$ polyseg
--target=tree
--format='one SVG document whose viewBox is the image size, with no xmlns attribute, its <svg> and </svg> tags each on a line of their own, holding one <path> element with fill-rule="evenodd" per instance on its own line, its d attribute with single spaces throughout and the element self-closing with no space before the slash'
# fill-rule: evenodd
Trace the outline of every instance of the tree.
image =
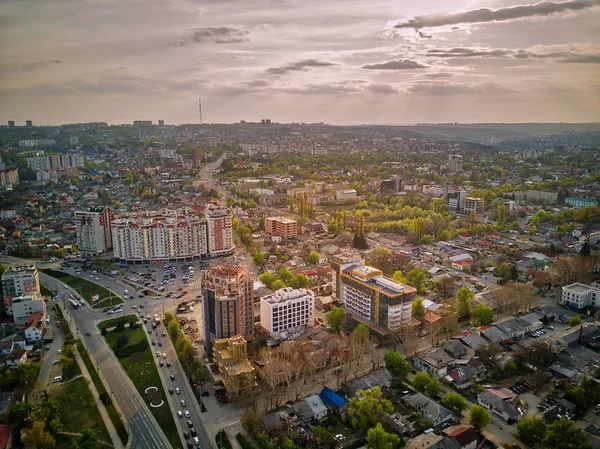
<svg viewBox="0 0 600 449">
<path fill-rule="evenodd" d="M 264 272 L 266 273 L 261 274 L 259 278 L 262 283 L 264 284 L 266 288 L 271 289 L 272 289 L 273 285 L 273 283 L 277 280 L 275 275 L 269 272 Z"/>
<path fill-rule="evenodd" d="M 276 449 L 276 444 L 272 442 L 269 436 L 263 430 L 257 437 L 257 442 L 259 449 Z"/>
<path fill-rule="evenodd" d="M 261 426 L 261 421 L 258 417 L 256 411 L 253 409 L 246 409 L 243 413 L 240 419 L 243 428 L 249 433 L 253 435 L 258 435 L 258 430 Z"/>
<path fill-rule="evenodd" d="M 579 255 L 584 256 L 589 256 L 591 252 L 591 250 L 590 245 L 588 241 L 585 241 L 583 244 L 579 253 Z"/>
<path fill-rule="evenodd" d="M 421 322 L 426 313 L 426 310 L 423 304 L 423 299 L 419 297 L 413 301 L 411 308 L 412 308 L 412 317 Z"/>
<path fill-rule="evenodd" d="M 342 328 L 342 326 L 345 320 L 345 313 L 344 309 L 335 307 L 331 311 L 327 313 L 326 318 L 327 323 L 333 332 L 339 334 Z"/>
<path fill-rule="evenodd" d="M 276 290 L 275 291 L 286 287 L 285 283 L 282 280 L 278 279 L 272 285 L 272 290 Z"/>
<path fill-rule="evenodd" d="M 350 402 L 348 409 L 348 413 L 352 426 L 364 434 L 371 428 L 381 421 L 381 417 L 385 414 L 391 414 L 394 410 L 392 403 L 388 400 L 383 398 L 382 390 L 378 387 L 368 390 L 360 390 L 357 397 L 353 397 Z"/>
<path fill-rule="evenodd" d="M 460 416 L 464 410 L 466 410 L 468 406 L 467 402 L 463 396 L 458 393 L 451 392 L 446 394 L 443 398 L 441 402 L 442 405 L 457 415 Z"/>
<path fill-rule="evenodd" d="M 417 293 L 422 294 L 426 293 L 427 289 L 427 269 L 419 269 L 415 267 L 409 271 L 406 275 L 407 283 L 417 289 Z"/>
<path fill-rule="evenodd" d="M 313 265 L 318 263 L 320 259 L 320 255 L 319 253 L 315 251 L 311 251 L 308 256 L 306 260 L 308 264 Z"/>
<path fill-rule="evenodd" d="M 470 407 L 469 418 L 469 422 L 476 430 L 481 431 L 488 425 L 491 423 L 491 417 L 487 410 L 483 407 L 479 405 L 474 405 Z"/>
<path fill-rule="evenodd" d="M 81 434 L 77 440 L 77 449 L 96 449 L 98 446 L 98 439 L 93 429 L 87 428 L 82 430 Z"/>
<path fill-rule="evenodd" d="M 456 306 L 457 314 L 459 318 L 463 318 L 469 316 L 471 309 L 471 305 L 474 299 L 474 295 L 468 288 L 463 286 L 456 293 Z"/>
<path fill-rule="evenodd" d="M 395 434 L 386 432 L 382 427 L 381 423 L 377 423 L 376 426 L 368 430 L 367 435 L 367 445 L 366 445 L 368 449 L 392 449 L 396 447 L 400 444 L 400 438 Z"/>
<path fill-rule="evenodd" d="M 494 322 L 494 314 L 493 309 L 489 307 L 482 304 L 477 304 L 473 310 L 471 314 L 471 318 L 474 326 L 480 326 L 488 324 Z"/>
<path fill-rule="evenodd" d="M 288 268 L 281 268 L 278 273 L 279 280 L 281 280 L 285 285 L 289 285 L 294 276 L 293 275 Z"/>
<path fill-rule="evenodd" d="M 397 281 L 395 282 L 404 283 L 408 283 L 407 279 L 404 276 L 402 272 L 403 271 L 397 270 L 392 274 L 391 279 Z"/>
<path fill-rule="evenodd" d="M 9 409 L 8 419 L 8 423 L 16 429 L 21 430 L 29 426 L 30 419 L 30 415 L 34 408 L 33 404 L 26 402 L 17 402 Z"/>
<path fill-rule="evenodd" d="M 372 266 L 380 270 L 386 274 L 389 274 L 391 271 L 393 259 L 393 255 L 392 251 L 387 248 L 379 246 L 370 251 L 370 261 Z"/>
<path fill-rule="evenodd" d="M 301 273 L 296 276 L 292 278 L 289 285 L 293 288 L 296 289 L 301 288 L 305 288 L 309 287 L 311 283 L 310 278 L 308 278 L 305 274 Z"/>
<path fill-rule="evenodd" d="M 393 376 L 398 378 L 405 379 L 411 371 L 411 367 L 410 366 L 403 356 L 396 351 L 390 350 L 385 353 L 384 358 L 386 368 Z"/>
<path fill-rule="evenodd" d="M 524 443 L 529 446 L 533 446 L 537 442 L 542 441 L 546 434 L 547 428 L 545 421 L 539 417 L 532 417 L 530 418 L 522 418 L 517 425 L 517 437 Z"/>
<path fill-rule="evenodd" d="M 49 433 L 45 431 L 45 421 L 35 421 L 32 427 L 26 430 L 23 434 L 22 441 L 27 444 L 31 444 L 35 449 L 50 449 L 54 448 L 56 443 L 54 438 Z"/>
<path fill-rule="evenodd" d="M 258 266 L 262 266 L 265 264 L 266 260 L 266 253 L 262 252 L 258 251 L 260 252 L 256 252 L 253 256 L 253 262 Z"/>
<path fill-rule="evenodd" d="M 451 291 L 454 284 L 454 282 L 451 277 L 447 276 L 443 276 L 436 284 L 436 288 L 441 295 L 443 300 L 445 300 L 451 295 Z"/>
<path fill-rule="evenodd" d="M 592 445 L 591 444 L 581 429 L 575 427 L 574 422 L 563 417 L 561 417 L 548 426 L 545 438 L 542 441 L 542 446 L 546 449 L 591 449 Z"/>
<path fill-rule="evenodd" d="M 425 391 L 429 396 L 434 397 L 438 397 L 441 393 L 441 386 L 439 380 L 435 378 L 432 378 L 430 382 L 426 385 Z"/>
<path fill-rule="evenodd" d="M 582 324 L 582 319 L 578 316 L 572 316 L 574 317 L 570 318 L 568 322 L 569 326 L 574 327 Z"/>
<path fill-rule="evenodd" d="M 430 375 L 428 373 L 424 372 L 418 372 L 414 377 L 412 382 L 415 389 L 420 392 L 425 392 L 428 386 L 432 379 Z"/>
<path fill-rule="evenodd" d="M 507 262 L 503 262 L 497 267 L 496 272 L 501 278 L 505 280 L 512 279 L 512 265 Z"/>
</svg>

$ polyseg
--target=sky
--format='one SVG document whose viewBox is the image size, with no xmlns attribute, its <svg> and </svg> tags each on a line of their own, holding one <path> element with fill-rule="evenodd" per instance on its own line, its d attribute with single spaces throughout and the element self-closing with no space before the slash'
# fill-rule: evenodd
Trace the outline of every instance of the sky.
<svg viewBox="0 0 600 449">
<path fill-rule="evenodd" d="M 33 120 L 35 125 L 105 121 L 115 124 L 164 119 L 166 124 L 199 123 L 198 101 L 201 97 L 204 123 L 228 123 L 268 118 L 275 122 L 321 122 L 344 125 L 461 122 L 600 122 L 600 0 L 544 1 L 530 4 L 525 0 L 54 0 L 0 0 L 0 122 Z"/>
</svg>

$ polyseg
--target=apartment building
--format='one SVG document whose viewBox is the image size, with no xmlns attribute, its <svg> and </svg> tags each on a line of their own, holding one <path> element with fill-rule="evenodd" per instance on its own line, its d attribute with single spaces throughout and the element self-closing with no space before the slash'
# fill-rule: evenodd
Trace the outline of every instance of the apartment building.
<svg viewBox="0 0 600 449">
<path fill-rule="evenodd" d="M 457 173 L 463 172 L 463 158 L 461 155 L 455 154 L 451 154 L 453 155 L 449 155 L 449 158 L 447 166 L 449 171 Z"/>
<path fill-rule="evenodd" d="M 265 219 L 265 233 L 278 236 L 285 238 L 295 237 L 298 233 L 298 228 L 296 220 L 289 219 L 282 217 L 270 217 Z"/>
<path fill-rule="evenodd" d="M 588 197 L 580 197 L 570 196 L 565 199 L 565 203 L 570 206 L 576 208 L 597 207 L 598 203 L 596 199 Z"/>
<path fill-rule="evenodd" d="M 357 196 L 357 191 L 354 189 L 342 189 L 344 190 L 340 190 L 336 191 L 336 200 L 339 201 L 349 201 L 356 200 Z"/>
<path fill-rule="evenodd" d="M 111 224 L 113 220 L 113 213 L 111 209 L 106 207 L 96 207 L 83 211 L 75 211 L 74 218 L 78 246 L 80 251 L 91 254 L 101 254 L 110 251 L 113 247 Z"/>
<path fill-rule="evenodd" d="M 28 295 L 35 296 L 41 295 L 38 272 L 34 264 L 26 266 L 10 266 L 3 274 L 1 279 L 4 299 L 4 306 L 9 316 L 13 316 L 13 307 L 12 302 L 14 298 Z"/>
<path fill-rule="evenodd" d="M 252 335 L 254 322 L 253 312 L 254 294 L 254 283 L 252 277 L 248 271 L 242 268 L 239 264 L 225 263 L 210 266 L 205 273 L 204 283 L 203 306 L 204 333 L 205 349 L 209 355 L 212 350 L 212 344 L 215 339 L 230 338 L 237 335 L 248 337 Z"/>
<path fill-rule="evenodd" d="M 28 323 L 32 314 L 40 312 L 45 316 L 45 304 L 44 300 L 41 296 L 26 295 L 22 296 L 19 296 L 12 299 L 12 313 L 14 322 L 16 326 L 21 328 Z"/>
<path fill-rule="evenodd" d="M 303 289 L 293 289 L 288 287 L 279 290 L 272 294 L 261 298 L 260 306 L 261 326 L 273 336 L 281 334 L 289 330 L 305 326 L 310 326 L 314 325 L 314 317 L 315 295 L 311 290 Z"/>
<path fill-rule="evenodd" d="M 600 302 L 600 282 L 596 282 L 589 286 L 579 283 L 572 284 L 562 287 L 562 295 L 559 301 L 561 304 L 576 310 L 585 308 L 589 306 L 596 307 Z"/>
<path fill-rule="evenodd" d="M 461 212 L 463 208 L 464 204 L 466 200 L 466 191 L 462 190 L 457 190 L 448 192 L 447 197 L 448 210 L 452 212 Z"/>
<path fill-rule="evenodd" d="M 19 184 L 19 174 L 17 168 L 4 168 L 0 170 L 0 187 L 11 187 L 15 185 Z"/>
<path fill-rule="evenodd" d="M 463 213 L 467 213 L 468 214 L 472 212 L 483 213 L 485 208 L 485 203 L 484 199 L 480 198 L 470 197 L 466 197 L 462 209 Z"/>
<path fill-rule="evenodd" d="M 524 191 L 514 191 L 514 197 L 516 201 L 527 201 L 537 203 L 556 204 L 558 201 L 558 192 L 545 191 L 537 190 L 528 190 Z"/>
<path fill-rule="evenodd" d="M 40 170 L 62 169 L 71 168 L 80 168 L 84 167 L 84 156 L 81 154 L 57 154 L 55 155 L 41 156 L 29 158 L 27 160 L 28 167 L 35 171 Z"/>
<path fill-rule="evenodd" d="M 235 249 L 233 238 L 232 220 L 233 216 L 232 211 L 227 208 L 210 204 L 206 207 L 205 214 L 207 229 L 208 253 L 211 257 L 232 254 Z"/>
<path fill-rule="evenodd" d="M 164 211 L 150 215 L 141 215 L 113 220 L 111 228 L 115 259 L 129 263 L 139 261 L 157 262 L 162 261 L 178 261 L 195 260 L 206 257 L 208 249 L 206 229 L 206 220 L 199 216 L 190 208 L 173 211 Z"/>
<path fill-rule="evenodd" d="M 381 336 L 385 336 L 401 329 L 412 322 L 411 310 L 412 302 L 416 297 L 416 289 L 408 285 L 402 284 L 384 276 L 380 270 L 364 265 L 364 261 L 351 265 L 345 264 L 346 268 L 340 269 L 344 261 L 335 255 L 330 262 L 335 272 L 339 289 L 336 293 L 345 310 L 357 321 L 366 325 L 373 331 Z"/>
</svg>

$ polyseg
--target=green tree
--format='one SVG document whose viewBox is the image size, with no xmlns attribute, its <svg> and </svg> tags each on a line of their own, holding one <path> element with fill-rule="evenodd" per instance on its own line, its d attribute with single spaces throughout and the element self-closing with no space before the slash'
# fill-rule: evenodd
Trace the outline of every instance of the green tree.
<svg viewBox="0 0 600 449">
<path fill-rule="evenodd" d="M 263 431 L 257 435 L 257 442 L 259 449 L 276 449 L 276 444 L 272 442 L 268 434 L 267 434 Z"/>
<path fill-rule="evenodd" d="M 56 444 L 55 440 L 50 433 L 45 430 L 45 421 L 35 421 L 32 427 L 26 430 L 23 434 L 22 440 L 24 443 L 32 445 L 36 449 L 50 449 L 54 448 Z"/>
<path fill-rule="evenodd" d="M 16 402 L 9 410 L 8 418 L 8 422 L 11 426 L 17 430 L 21 430 L 29 426 L 30 422 L 30 416 L 34 408 L 33 404 L 26 402 Z"/>
<path fill-rule="evenodd" d="M 282 280 L 278 279 L 272 285 L 272 290 L 276 291 L 278 290 L 286 287 L 285 283 Z"/>
<path fill-rule="evenodd" d="M 81 434 L 77 440 L 77 449 L 96 449 L 98 446 L 98 439 L 93 429 L 87 428 L 81 431 Z"/>
<path fill-rule="evenodd" d="M 315 251 L 311 251 L 308 256 L 306 261 L 307 261 L 308 264 L 313 265 L 317 264 L 318 263 L 320 259 L 320 255 L 319 253 Z"/>
<path fill-rule="evenodd" d="M 463 286 L 456 293 L 456 308 L 459 319 L 469 316 L 471 309 L 471 305 L 474 299 L 474 295 L 468 288 Z"/>
<path fill-rule="evenodd" d="M 262 266 L 265 264 L 266 260 L 266 253 L 262 252 L 258 251 L 260 252 L 256 252 L 253 256 L 253 260 L 254 264 L 258 266 Z"/>
<path fill-rule="evenodd" d="M 421 322 L 426 313 L 426 310 L 423 304 L 423 299 L 419 297 L 413 301 L 411 308 L 412 310 L 412 317 Z"/>
<path fill-rule="evenodd" d="M 368 430 L 367 435 L 367 445 L 366 445 L 368 449 L 393 449 L 400 444 L 400 438 L 395 434 L 386 432 L 382 427 L 381 423 L 377 423 L 374 427 Z"/>
<path fill-rule="evenodd" d="M 590 245 L 588 241 L 585 241 L 583 244 L 579 253 L 582 256 L 589 256 L 591 252 L 591 250 Z"/>
<path fill-rule="evenodd" d="M 426 293 L 427 289 L 427 269 L 419 269 L 415 267 L 409 271 L 406 275 L 406 279 L 409 285 L 413 286 L 417 291 L 417 293 L 422 294 Z"/>
<path fill-rule="evenodd" d="M 387 248 L 379 246 L 370 251 L 370 261 L 372 266 L 380 270 L 385 274 L 389 274 L 391 271 L 393 260 L 393 255 L 392 251 Z"/>
<path fill-rule="evenodd" d="M 435 378 L 432 378 L 430 382 L 426 385 L 425 391 L 428 395 L 432 397 L 436 397 L 440 395 L 442 390 L 441 391 L 441 386 L 439 380 Z"/>
<path fill-rule="evenodd" d="M 181 330 L 179 324 L 175 321 L 173 321 L 169 324 L 168 329 L 169 335 L 172 341 L 176 342 L 181 332 Z"/>
<path fill-rule="evenodd" d="M 351 339 L 354 344 L 359 347 L 366 347 L 369 340 L 370 332 L 368 328 L 362 324 L 360 324 L 351 332 Z"/>
<path fill-rule="evenodd" d="M 279 280 L 281 280 L 285 285 L 289 285 L 294 276 L 293 275 L 288 268 L 281 268 L 278 273 Z"/>
<path fill-rule="evenodd" d="M 386 369 L 394 376 L 402 379 L 406 379 L 407 375 L 412 371 L 410 366 L 403 356 L 396 351 L 390 350 L 385 353 L 384 358 Z"/>
<path fill-rule="evenodd" d="M 415 389 L 420 392 L 425 392 L 428 386 L 432 379 L 430 375 L 428 373 L 424 372 L 418 372 L 414 377 L 412 382 Z"/>
<path fill-rule="evenodd" d="M 296 289 L 301 288 L 305 288 L 309 287 L 311 283 L 310 278 L 308 278 L 305 274 L 301 273 L 291 279 L 290 284 L 291 287 Z"/>
<path fill-rule="evenodd" d="M 481 431 L 488 425 L 491 423 L 491 417 L 487 410 L 483 407 L 479 405 L 472 405 L 469 412 L 469 422 L 476 430 Z"/>
<path fill-rule="evenodd" d="M 578 316 L 572 316 L 574 317 L 570 318 L 568 322 L 569 326 L 574 327 L 582 324 L 582 319 Z"/>
<path fill-rule="evenodd" d="M 342 328 L 343 324 L 345 320 L 345 313 L 344 309 L 336 307 L 334 308 L 326 314 L 326 321 L 328 325 L 334 333 L 338 333 L 339 334 Z"/>
<path fill-rule="evenodd" d="M 382 391 L 378 386 L 372 389 L 368 390 L 360 390 L 357 397 L 352 398 L 348 407 L 348 413 L 352 426 L 363 434 L 366 434 L 368 430 L 374 427 L 381 419 L 384 414 L 393 414 L 394 408 L 391 402 L 383 397 Z"/>
<path fill-rule="evenodd" d="M 391 277 L 391 279 L 401 283 L 407 284 L 408 282 L 406 278 L 400 270 L 395 270 Z"/>
<path fill-rule="evenodd" d="M 259 278 L 261 282 L 265 285 L 266 288 L 271 289 L 272 289 L 273 283 L 277 280 L 275 275 L 269 272 L 264 272 L 266 273 L 261 274 Z"/>
<path fill-rule="evenodd" d="M 524 443 L 529 446 L 533 446 L 535 443 L 543 440 L 546 434 L 547 428 L 545 421 L 539 417 L 532 417 L 530 418 L 522 418 L 517 425 L 517 437 Z"/>
<path fill-rule="evenodd" d="M 581 429 L 575 427 L 574 422 L 563 417 L 561 417 L 548 426 L 546 434 L 542 442 L 542 446 L 546 449 L 592 449 L 592 445 L 587 438 Z"/>
<path fill-rule="evenodd" d="M 492 323 L 494 320 L 494 313 L 492 308 L 481 304 L 477 304 L 474 308 L 471 314 L 471 318 L 474 326 L 480 326 Z"/>
<path fill-rule="evenodd" d="M 466 399 L 462 395 L 458 393 L 451 392 L 446 394 L 443 398 L 441 402 L 442 405 L 457 415 L 460 416 L 464 410 L 466 410 L 468 406 Z"/>
</svg>

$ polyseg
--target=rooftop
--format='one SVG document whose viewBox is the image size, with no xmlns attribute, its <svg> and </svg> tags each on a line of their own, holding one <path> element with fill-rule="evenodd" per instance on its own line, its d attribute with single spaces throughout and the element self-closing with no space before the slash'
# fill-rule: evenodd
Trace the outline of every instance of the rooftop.
<svg viewBox="0 0 600 449">
<path fill-rule="evenodd" d="M 572 292 L 581 294 L 586 293 L 592 289 L 592 287 L 579 283 L 575 283 L 563 287 L 563 291 L 570 291 Z"/>
<path fill-rule="evenodd" d="M 294 289 L 290 287 L 285 288 L 281 289 L 270 295 L 263 297 L 262 300 L 269 304 L 274 304 L 298 299 L 303 298 L 308 296 L 314 298 L 314 292 L 303 288 L 299 289 Z"/>
</svg>

